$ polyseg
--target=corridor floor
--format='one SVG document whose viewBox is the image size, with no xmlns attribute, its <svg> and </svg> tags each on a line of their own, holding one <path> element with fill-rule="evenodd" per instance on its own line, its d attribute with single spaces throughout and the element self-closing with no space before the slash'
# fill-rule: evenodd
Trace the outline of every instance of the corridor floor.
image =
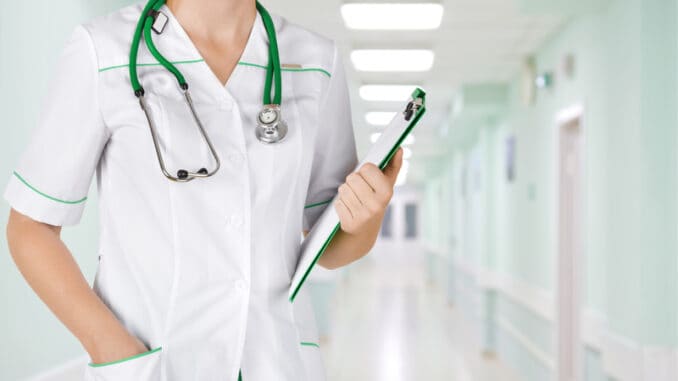
<svg viewBox="0 0 678 381">
<path fill-rule="evenodd" d="M 440 287 L 427 283 L 423 255 L 414 252 L 404 253 L 400 250 L 378 250 L 348 267 L 340 279 L 331 302 L 329 336 L 320 342 L 328 374 L 328 381 L 409 381 L 413 380 L 444 381 L 520 381 L 514 372 L 494 357 L 481 355 L 478 346 L 477 331 L 464 316 L 446 302 Z"/>
</svg>

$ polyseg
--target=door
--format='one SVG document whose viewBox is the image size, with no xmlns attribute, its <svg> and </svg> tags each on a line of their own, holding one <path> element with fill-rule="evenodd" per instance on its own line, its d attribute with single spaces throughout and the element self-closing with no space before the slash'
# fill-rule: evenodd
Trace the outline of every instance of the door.
<svg viewBox="0 0 678 381">
<path fill-rule="evenodd" d="M 558 280 L 558 381 L 575 381 L 580 379 L 580 303 L 582 250 L 582 212 L 581 208 L 582 171 L 581 115 L 563 121 L 559 126 L 559 234 L 558 266 L 557 268 Z"/>
</svg>

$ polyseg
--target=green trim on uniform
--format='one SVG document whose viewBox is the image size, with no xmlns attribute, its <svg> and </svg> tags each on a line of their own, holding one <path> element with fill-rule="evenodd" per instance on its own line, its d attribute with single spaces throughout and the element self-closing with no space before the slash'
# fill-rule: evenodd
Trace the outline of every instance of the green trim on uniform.
<svg viewBox="0 0 678 381">
<path fill-rule="evenodd" d="M 22 177 L 15 171 L 13 171 L 13 173 L 22 183 L 35 192 L 42 196 L 54 201 L 66 204 L 76 204 L 84 202 L 87 198 L 86 196 L 83 198 L 79 200 L 73 201 L 64 200 L 53 197 L 42 192 L 34 187 L 30 184 Z"/>
<path fill-rule="evenodd" d="M 313 207 L 322 205 L 330 203 L 333 200 L 331 199 L 324 201 L 308 205 L 304 206 L 304 209 L 311 208 Z"/>
<path fill-rule="evenodd" d="M 157 347 L 157 348 L 141 353 L 131 356 L 127 357 L 117 360 L 109 362 L 99 363 L 94 363 L 90 362 L 88 365 L 91 367 L 101 367 L 120 363 L 124 362 L 141 357 L 154 353 L 162 349 L 162 347 Z"/>
<path fill-rule="evenodd" d="M 315 71 L 320 72 L 324 74 L 329 77 L 331 77 L 331 74 L 327 71 L 321 68 L 299 68 L 281 67 L 281 71 L 301 72 L 306 71 Z M 237 65 L 256 67 L 263 69 L 267 69 L 267 66 L 248 62 L 240 61 Z"/>
<path fill-rule="evenodd" d="M 121 68 L 125 68 L 129 66 L 129 64 L 123 64 L 121 65 L 116 65 L 102 68 L 97 71 L 102 72 L 107 71 L 109 70 Z M 170 63 L 175 64 L 189 64 L 202 62 L 205 60 L 201 59 L 197 59 L 195 60 L 173 61 Z M 138 63 L 137 66 L 159 66 L 162 64 L 158 63 Z"/>
<path fill-rule="evenodd" d="M 280 71 L 300 72 L 313 71 L 320 72 L 324 74 L 329 77 L 332 75 L 327 71 L 321 68 L 296 68 L 282 67 Z M 125 68 L 129 66 L 129 64 L 122 64 L 118 65 L 110 66 L 98 69 L 99 72 L 103 72 L 114 69 Z M 248 62 L 240 61 L 236 65 L 255 67 L 263 69 L 267 69 L 267 66 Z M 204 62 L 204 59 L 194 59 L 196 60 L 171 61 L 172 64 L 190 64 Z M 140 63 L 136 66 L 160 66 L 160 63 Z"/>
<path fill-rule="evenodd" d="M 238 379 L 238 381 L 242 381 L 242 377 L 241 370 L 239 370 Z"/>
<path fill-rule="evenodd" d="M 312 342 L 301 342 L 300 344 L 303 346 L 311 346 L 315 347 L 320 348 L 319 344 Z"/>
<path fill-rule="evenodd" d="M 320 72 L 327 76 L 331 78 L 331 74 L 327 71 L 321 68 L 286 68 L 284 67 L 280 70 L 284 71 L 297 72 L 302 72 L 313 71 Z"/>
</svg>

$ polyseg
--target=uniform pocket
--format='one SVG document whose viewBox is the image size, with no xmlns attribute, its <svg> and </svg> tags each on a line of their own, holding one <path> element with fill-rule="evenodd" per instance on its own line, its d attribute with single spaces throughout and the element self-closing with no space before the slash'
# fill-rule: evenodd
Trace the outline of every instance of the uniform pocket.
<svg viewBox="0 0 678 381">
<path fill-rule="evenodd" d="M 321 349 L 319 343 L 319 335 L 315 319 L 315 314 L 313 310 L 309 292 L 307 288 L 302 288 L 297 295 L 294 302 L 290 305 L 294 312 L 294 316 L 298 334 L 297 336 L 299 341 L 294 344 L 298 345 L 300 355 L 306 374 L 306 378 L 299 378 L 311 381 L 321 381 L 325 380 L 325 372 Z"/>
<path fill-rule="evenodd" d="M 307 377 L 306 378 L 307 380 L 320 381 L 325 381 L 325 372 L 322 354 L 318 342 L 309 340 L 307 341 L 302 341 L 299 343 L 301 348 L 300 349 L 302 360 L 303 361 Z"/>
<path fill-rule="evenodd" d="M 145 352 L 110 362 L 100 363 L 89 363 L 86 370 L 85 381 L 122 381 L 127 380 L 150 381 L 160 381 L 160 360 L 162 351 L 162 347 L 158 347 Z"/>
</svg>

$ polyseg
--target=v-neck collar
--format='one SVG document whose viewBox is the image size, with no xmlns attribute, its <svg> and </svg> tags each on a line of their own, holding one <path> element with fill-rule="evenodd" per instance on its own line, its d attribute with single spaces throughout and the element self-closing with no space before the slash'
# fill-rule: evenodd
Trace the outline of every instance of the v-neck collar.
<svg viewBox="0 0 678 381">
<path fill-rule="evenodd" d="M 262 18 L 257 10 L 255 19 L 244 48 L 240 56 L 225 85 L 222 84 L 221 81 L 207 63 L 202 55 L 193 42 L 188 34 L 165 2 L 159 10 L 166 14 L 169 20 L 169 24 L 165 31 L 171 31 L 180 42 L 175 46 L 167 47 L 179 55 L 201 60 L 200 65 L 205 73 L 205 78 L 209 83 L 204 85 L 214 89 L 220 95 L 231 87 L 240 66 L 239 62 L 258 62 L 261 58 L 258 53 L 262 50 L 257 47 L 262 44 L 268 45 L 267 37 Z M 190 87 L 191 85 L 191 79 L 187 78 Z"/>
</svg>

